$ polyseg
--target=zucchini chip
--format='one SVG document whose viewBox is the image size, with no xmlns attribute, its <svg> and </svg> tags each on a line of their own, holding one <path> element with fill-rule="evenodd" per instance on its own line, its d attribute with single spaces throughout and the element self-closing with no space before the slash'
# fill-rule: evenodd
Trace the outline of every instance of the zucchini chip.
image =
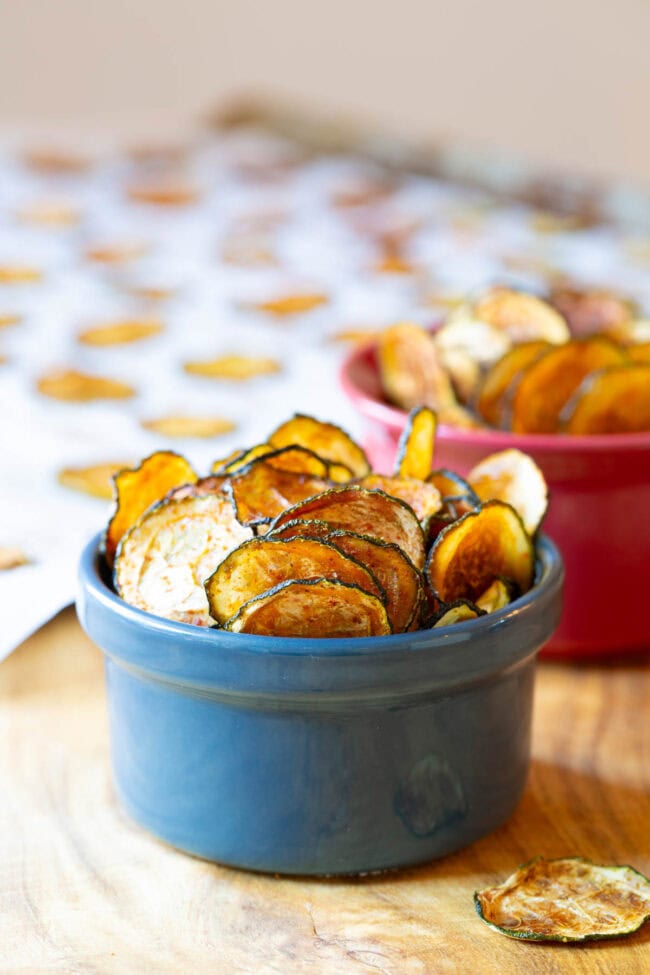
<svg viewBox="0 0 650 975">
<path fill-rule="evenodd" d="M 572 400 L 567 404 L 564 425 L 565 432 L 573 434 L 612 434 L 650 431 L 650 363 L 632 363 L 604 369 L 586 378 Z"/>
<path fill-rule="evenodd" d="M 309 520 L 316 519 L 328 522 L 332 527 L 378 538 L 383 541 L 396 544 L 404 551 L 417 568 L 423 568 L 425 555 L 424 533 L 412 508 L 402 501 L 379 490 L 370 490 L 356 485 L 329 490 L 299 503 L 278 515 L 272 524 L 272 530 L 282 527 L 294 519 Z"/>
<path fill-rule="evenodd" d="M 227 474 L 234 473 L 248 466 L 250 462 L 271 452 L 274 449 L 268 443 L 262 443 L 247 449 L 237 448 L 225 457 L 214 462 L 211 469 L 214 474 Z"/>
<path fill-rule="evenodd" d="M 157 319 L 132 319 L 93 327 L 81 332 L 77 337 L 79 343 L 92 346 L 108 346 L 133 343 L 156 335 L 162 332 L 164 325 Z"/>
<path fill-rule="evenodd" d="M 528 591 L 533 582 L 534 568 L 534 547 L 517 512 L 510 505 L 500 501 L 487 501 L 477 511 L 466 514 L 440 532 L 429 554 L 426 573 L 433 592 L 443 603 L 452 603 L 459 599 L 468 599 L 475 603 L 496 578 L 501 576 L 513 580 L 522 594 Z"/>
<path fill-rule="evenodd" d="M 473 306 L 473 316 L 507 334 L 513 343 L 520 343 L 539 340 L 556 344 L 562 344 L 570 338 L 569 328 L 563 316 L 549 303 L 531 294 L 503 287 L 495 287 L 488 290 Z"/>
<path fill-rule="evenodd" d="M 303 520 L 296 518 L 279 527 L 269 531 L 265 537 L 272 538 L 289 539 L 297 536 L 305 538 L 326 539 L 336 531 L 331 525 L 324 521 L 315 519 L 311 520 Z"/>
<path fill-rule="evenodd" d="M 479 414 L 485 421 L 495 427 L 503 427 L 507 422 L 507 393 L 525 369 L 552 347 L 548 342 L 541 341 L 525 342 L 514 347 L 492 365 L 481 383 L 476 405 Z"/>
<path fill-rule="evenodd" d="M 604 289 L 582 289 L 566 286 L 556 287 L 550 294 L 550 303 L 561 313 L 568 323 L 572 334 L 576 336 L 585 336 L 599 333 L 617 337 L 636 313 L 635 303 Z"/>
<path fill-rule="evenodd" d="M 363 450 L 339 427 L 333 424 L 320 421 L 310 416 L 296 413 L 292 418 L 278 427 L 269 437 L 269 442 L 276 448 L 298 446 L 306 448 L 330 464 L 344 465 L 355 477 L 361 477 L 370 472 L 370 466 Z"/>
<path fill-rule="evenodd" d="M 629 347 L 627 351 L 630 361 L 638 363 L 650 363 L 650 341 L 646 341 Z"/>
<path fill-rule="evenodd" d="M 211 494 L 225 494 L 224 486 L 229 483 L 229 478 L 221 475 L 209 475 L 198 480 L 194 483 L 188 483 L 172 489 L 165 496 L 165 500 L 171 499 L 176 500 L 189 497 L 199 497 Z"/>
<path fill-rule="evenodd" d="M 58 483 L 65 487 L 99 498 L 112 501 L 114 495 L 113 478 L 119 472 L 130 466 L 130 462 L 108 462 L 87 467 L 67 468 L 61 470 L 57 476 Z"/>
<path fill-rule="evenodd" d="M 434 485 L 418 479 L 386 476 L 374 474 L 370 474 L 359 481 L 360 486 L 370 490 L 379 490 L 391 496 L 402 500 L 412 508 L 421 522 L 425 522 L 440 510 L 441 504 L 439 493 Z"/>
<path fill-rule="evenodd" d="M 443 501 L 451 497 L 472 496 L 473 492 L 468 482 L 462 477 L 454 472 L 447 469 L 439 469 L 432 472 L 427 478 L 427 482 L 433 484 L 438 490 Z"/>
<path fill-rule="evenodd" d="M 630 866 L 603 866 L 579 857 L 552 859 L 538 857 L 519 867 L 502 885 L 476 892 L 474 896 L 475 906 L 479 917 L 493 929 L 509 937 L 530 941 L 580 942 L 626 936 L 636 931 L 650 918 L 650 881 Z"/>
<path fill-rule="evenodd" d="M 267 523 L 295 504 L 315 495 L 319 495 L 330 487 L 330 483 L 322 478 L 281 470 L 268 464 L 262 458 L 231 476 L 229 488 L 237 516 L 241 523 L 247 525 L 259 525 Z"/>
<path fill-rule="evenodd" d="M 226 434 L 235 429 L 235 424 L 231 420 L 221 417 L 213 417 L 178 415 L 171 415 L 155 419 L 141 421 L 141 426 L 147 430 L 168 438 L 182 438 L 209 439 Z"/>
<path fill-rule="evenodd" d="M 71 402 L 87 402 L 106 399 L 127 399 L 135 396 L 135 390 L 129 385 L 121 381 L 99 376 L 91 375 L 70 369 L 54 369 L 42 376 L 37 383 L 37 389 L 43 395 L 59 400 Z"/>
<path fill-rule="evenodd" d="M 204 583 L 227 554 L 251 536 L 252 532 L 237 522 L 229 499 L 222 494 L 212 493 L 204 496 L 165 500 L 146 511 L 122 538 L 116 555 L 114 577 L 116 590 L 129 604 L 152 614 L 181 622 L 207 626 L 212 623 Z"/>
<path fill-rule="evenodd" d="M 229 355 L 208 360 L 188 361 L 182 366 L 187 374 L 210 378 L 222 379 L 241 382 L 258 376 L 272 374 L 281 371 L 281 364 L 276 360 L 269 358 L 252 357 L 237 355 Z"/>
<path fill-rule="evenodd" d="M 26 554 L 19 547 L 8 547 L 0 546 L 0 571 L 7 571 L 18 568 L 21 566 L 29 564 L 30 560 Z"/>
<path fill-rule="evenodd" d="M 328 303 L 329 299 L 327 295 L 318 293 L 304 293 L 300 294 L 288 295 L 258 303 L 254 306 L 255 310 L 279 317 L 284 317 L 303 314 Z"/>
<path fill-rule="evenodd" d="M 397 454 L 395 472 L 396 477 L 403 478 L 414 478 L 425 482 L 431 472 L 433 460 L 436 428 L 437 422 L 435 413 L 427 407 L 421 407 L 410 411 L 406 426 L 400 438 Z"/>
<path fill-rule="evenodd" d="M 543 473 L 530 456 L 516 449 L 513 448 L 494 453 L 486 457 L 469 472 L 468 479 L 472 489 L 481 501 L 500 500 L 508 503 L 518 512 L 529 535 L 534 535 L 543 520 L 548 507 L 548 489 Z"/>
<path fill-rule="evenodd" d="M 174 488 L 197 482 L 197 476 L 192 468 L 184 458 L 174 452 L 161 451 L 148 456 L 137 468 L 120 471 L 114 478 L 116 497 L 116 509 L 107 527 L 105 546 L 105 554 L 108 564 L 112 565 L 117 545 L 124 534 L 150 506 L 164 498 L 166 494 Z"/>
<path fill-rule="evenodd" d="M 438 331 L 435 336 L 435 342 L 440 356 L 446 361 L 456 352 L 461 351 L 482 366 L 489 366 L 509 351 L 512 342 L 506 333 L 495 326 L 474 317 L 465 317 L 460 309 Z"/>
<path fill-rule="evenodd" d="M 286 637 L 307 637 L 330 638 L 365 637 L 389 635 L 391 631 L 386 609 L 380 599 L 355 586 L 329 579 L 288 581 L 252 600 L 243 606 L 235 618 L 230 621 L 227 628 L 234 632 Z"/>
<path fill-rule="evenodd" d="M 378 356 L 382 387 L 388 399 L 401 408 L 410 410 L 424 405 L 440 412 L 458 406 L 451 380 L 448 375 L 433 337 L 424 329 L 412 323 L 400 323 L 389 328 L 381 333 L 378 346 Z"/>
<path fill-rule="evenodd" d="M 516 596 L 516 587 L 507 579 L 497 578 L 482 595 L 477 598 L 476 603 L 477 607 L 487 613 L 491 613 L 503 608 L 511 602 Z"/>
<path fill-rule="evenodd" d="M 512 431 L 519 433 L 553 433 L 559 431 L 560 415 L 566 403 L 584 380 L 591 372 L 622 363 L 625 359 L 624 353 L 610 340 L 602 336 L 579 340 L 574 340 L 547 352 L 525 370 L 516 388 L 512 401 Z"/>
<path fill-rule="evenodd" d="M 245 603 L 284 582 L 319 578 L 336 579 L 355 586 L 384 600 L 384 592 L 371 572 L 355 559 L 347 556 L 327 541 L 312 538 L 294 537 L 287 540 L 263 537 L 251 539 L 232 551 L 219 565 L 205 584 L 211 614 L 217 622 L 224 624 L 235 615 Z"/>
<path fill-rule="evenodd" d="M 485 614 L 485 611 L 470 601 L 463 599 L 459 599 L 452 603 L 443 605 L 430 625 L 431 628 L 440 628 L 473 619 Z"/>
</svg>

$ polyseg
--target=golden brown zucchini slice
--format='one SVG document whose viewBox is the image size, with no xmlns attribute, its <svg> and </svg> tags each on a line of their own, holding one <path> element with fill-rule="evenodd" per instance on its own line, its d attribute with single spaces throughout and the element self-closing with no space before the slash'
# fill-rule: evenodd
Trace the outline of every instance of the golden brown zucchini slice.
<svg viewBox="0 0 650 975">
<path fill-rule="evenodd" d="M 130 462 L 108 462 L 87 467 L 67 468 L 61 470 L 58 475 L 58 482 L 65 487 L 103 499 L 110 500 L 114 497 L 114 486 L 113 479 L 117 473 L 130 466 Z"/>
<path fill-rule="evenodd" d="M 322 578 L 336 579 L 356 586 L 384 600 L 383 590 L 371 572 L 355 559 L 347 556 L 332 544 L 319 539 L 296 537 L 287 540 L 263 537 L 251 539 L 234 550 L 221 562 L 205 584 L 211 615 L 223 625 L 248 601 L 286 581 Z"/>
<path fill-rule="evenodd" d="M 587 375 L 597 370 L 622 363 L 625 359 L 624 353 L 609 339 L 602 337 L 594 337 L 589 339 L 574 340 L 547 352 L 525 370 L 516 388 L 512 401 L 512 431 L 520 433 L 552 433 L 558 431 L 560 415 L 565 405 Z"/>
<path fill-rule="evenodd" d="M 254 357 L 235 355 L 230 355 L 208 360 L 189 361 L 183 364 L 184 371 L 190 375 L 241 382 L 260 376 L 272 374 L 281 371 L 282 367 L 278 361 L 270 358 Z"/>
<path fill-rule="evenodd" d="M 434 471 L 428 476 L 427 481 L 436 487 L 443 501 L 450 497 L 471 496 L 473 492 L 468 482 L 462 477 L 456 473 L 447 469 L 439 469 Z"/>
<path fill-rule="evenodd" d="M 249 452 L 241 448 L 235 448 L 224 457 L 214 461 L 211 467 L 211 471 L 213 474 L 224 475 L 228 473 L 228 468 L 232 463 L 237 461 L 246 454 Z M 268 450 L 269 449 L 268 445 L 258 445 Z"/>
<path fill-rule="evenodd" d="M 117 545 L 124 534 L 152 504 L 161 500 L 174 488 L 196 482 L 197 475 L 185 458 L 171 451 L 159 451 L 144 459 L 138 467 L 121 471 L 114 478 L 116 497 L 116 509 L 107 527 L 105 546 L 105 554 L 108 564 L 112 565 Z"/>
<path fill-rule="evenodd" d="M 495 499 L 509 503 L 519 514 L 529 535 L 533 535 L 538 529 L 548 508 L 548 489 L 543 473 L 530 456 L 514 448 L 488 455 L 468 473 L 468 480 L 473 490 L 482 502 Z"/>
<path fill-rule="evenodd" d="M 198 497 L 218 493 L 225 494 L 225 487 L 229 482 L 229 477 L 221 475 L 210 475 L 199 479 L 193 483 L 184 484 L 169 491 L 165 497 L 165 499 L 179 500 L 183 498 L 192 497 Z"/>
<path fill-rule="evenodd" d="M 460 309 L 439 329 L 435 336 L 435 343 L 443 362 L 448 361 L 450 356 L 460 351 L 481 366 L 489 366 L 509 351 L 512 341 L 505 332 L 494 326 L 475 317 L 466 317 Z"/>
<path fill-rule="evenodd" d="M 87 402 L 106 399 L 127 399 L 135 396 L 135 389 L 128 384 L 121 381 L 105 377 L 83 373 L 73 369 L 53 369 L 41 376 L 37 383 L 37 389 L 43 395 L 59 400 L 71 402 Z"/>
<path fill-rule="evenodd" d="M 319 495 L 330 487 L 329 481 L 309 475 L 280 470 L 271 466 L 261 459 L 242 470 L 232 475 L 229 487 L 238 519 L 242 524 L 255 525 L 267 523 L 293 505 L 315 495 Z"/>
<path fill-rule="evenodd" d="M 485 611 L 480 608 L 469 600 L 460 599 L 450 604 L 444 604 L 439 611 L 430 625 L 431 628 L 439 628 L 452 625 L 469 620 L 475 619 L 484 614 Z"/>
<path fill-rule="evenodd" d="M 238 449 L 234 451 L 225 458 L 219 461 L 215 461 L 212 467 L 212 473 L 229 474 L 234 473 L 245 468 L 255 459 L 265 456 L 274 449 L 270 444 L 263 443 L 244 450 Z"/>
<path fill-rule="evenodd" d="M 361 477 L 370 472 L 370 466 L 363 450 L 339 427 L 333 424 L 320 421 L 310 416 L 297 414 L 289 420 L 278 427 L 269 437 L 269 442 L 276 448 L 299 446 L 309 449 L 320 458 L 330 463 L 343 465 L 351 471 L 354 476 Z"/>
<path fill-rule="evenodd" d="M 623 297 L 605 289 L 581 289 L 564 285 L 555 288 L 550 294 L 550 302 L 565 318 L 574 336 L 585 336 L 595 334 L 605 334 L 616 338 L 636 313 L 636 307 L 634 303 Z"/>
<path fill-rule="evenodd" d="M 480 918 L 496 931 L 513 938 L 531 941 L 579 942 L 626 936 L 638 930 L 650 917 L 650 881 L 630 866 L 604 866 L 579 857 L 552 859 L 538 857 L 519 867 L 502 885 L 476 892 L 474 896 L 476 910 Z"/>
<path fill-rule="evenodd" d="M 650 363 L 650 341 L 642 342 L 636 345 L 630 346 L 627 349 L 628 356 L 631 361 L 639 363 Z"/>
<path fill-rule="evenodd" d="M 423 582 L 421 574 L 415 567 L 406 554 L 399 546 L 369 536 L 341 530 L 331 531 L 332 526 L 327 526 L 331 530 L 327 539 L 345 554 L 356 559 L 370 570 L 381 586 L 385 595 L 385 603 L 392 629 L 396 633 L 406 631 L 419 613 L 422 599 Z M 324 523 L 304 522 L 305 525 L 320 525 Z"/>
<path fill-rule="evenodd" d="M 491 613 L 503 608 L 509 604 L 516 596 L 516 587 L 508 580 L 497 578 L 488 588 L 476 601 L 476 606 L 486 613 Z"/>
<path fill-rule="evenodd" d="M 92 346 L 109 346 L 137 342 L 155 336 L 163 331 L 163 323 L 157 319 L 146 319 L 142 318 L 118 321 L 92 327 L 81 332 L 77 337 L 79 343 Z"/>
<path fill-rule="evenodd" d="M 114 576 L 116 590 L 127 603 L 155 615 L 182 622 L 206 626 L 211 624 L 204 582 L 229 552 L 251 536 L 252 532 L 237 522 L 229 499 L 223 495 L 214 493 L 204 496 L 165 500 L 146 511 L 137 523 L 122 538 L 116 555 Z"/>
<path fill-rule="evenodd" d="M 570 337 L 569 329 L 563 316 L 549 303 L 531 294 L 504 287 L 494 287 L 489 290 L 474 304 L 473 311 L 474 317 L 506 333 L 514 343 L 518 343 L 541 340 L 555 344 L 565 343 Z"/>
<path fill-rule="evenodd" d="M 329 579 L 288 581 L 246 603 L 226 627 L 234 632 L 287 637 L 347 638 L 389 635 L 391 631 L 386 609 L 380 599 L 355 586 Z"/>
<path fill-rule="evenodd" d="M 316 519 L 328 522 L 332 527 L 378 538 L 384 541 L 396 544 L 403 549 L 417 569 L 424 565 L 425 552 L 423 531 L 412 508 L 402 501 L 377 490 L 369 490 L 356 485 L 329 490 L 295 505 L 277 516 L 272 525 L 273 531 L 295 519 L 308 520 Z"/>
<path fill-rule="evenodd" d="M 409 410 L 422 406 L 427 406 L 439 412 L 458 405 L 453 387 L 433 338 L 425 329 L 410 323 L 399 323 L 382 332 L 378 345 L 378 356 L 382 387 L 388 399 L 403 409 Z"/>
<path fill-rule="evenodd" d="M 394 477 L 372 474 L 360 479 L 359 485 L 369 490 L 378 490 L 403 501 L 412 508 L 421 522 L 425 522 L 442 508 L 439 494 L 434 485 L 423 481 L 411 478 Z"/>
<path fill-rule="evenodd" d="M 203 439 L 211 439 L 228 433 L 235 429 L 235 423 L 226 417 L 216 416 L 205 416 L 181 414 L 172 414 L 141 421 L 141 425 L 144 429 L 168 438 Z"/>
<path fill-rule="evenodd" d="M 427 407 L 421 407 L 410 411 L 406 426 L 400 438 L 397 454 L 395 470 L 395 476 L 401 478 L 414 478 L 425 482 L 431 472 L 433 460 L 437 421 L 435 413 Z"/>
<path fill-rule="evenodd" d="M 533 581 L 534 569 L 534 547 L 518 514 L 510 505 L 500 501 L 487 501 L 475 512 L 468 513 L 440 532 L 430 552 L 425 570 L 433 593 L 444 603 L 452 603 L 459 599 L 468 599 L 475 602 L 498 576 L 513 579 L 522 594 L 528 591 Z"/>
<path fill-rule="evenodd" d="M 572 434 L 612 434 L 650 431 L 650 363 L 632 363 L 604 369 L 587 377 L 572 399 L 567 405 L 565 413 L 564 430 Z"/>
<path fill-rule="evenodd" d="M 287 539 L 299 536 L 305 538 L 328 539 L 335 529 L 325 521 L 315 519 L 309 520 L 310 519 L 302 520 L 298 518 L 288 522 L 280 527 L 270 530 L 265 537 Z"/>
<path fill-rule="evenodd" d="M 329 464 L 308 448 L 294 445 L 280 448 L 273 448 L 262 458 L 265 463 L 279 470 L 288 471 L 295 473 L 306 474 L 325 479 L 329 479 Z"/>
<path fill-rule="evenodd" d="M 485 376 L 481 384 L 476 406 L 479 413 L 486 422 L 496 427 L 504 426 L 507 418 L 506 399 L 508 391 L 519 375 L 545 352 L 552 348 L 549 343 L 542 341 L 534 341 L 517 345 L 495 362 Z"/>
<path fill-rule="evenodd" d="M 279 297 L 258 303 L 253 307 L 257 310 L 277 317 L 283 317 L 304 314 L 328 303 L 329 299 L 327 295 L 319 293 L 298 293 Z"/>
</svg>

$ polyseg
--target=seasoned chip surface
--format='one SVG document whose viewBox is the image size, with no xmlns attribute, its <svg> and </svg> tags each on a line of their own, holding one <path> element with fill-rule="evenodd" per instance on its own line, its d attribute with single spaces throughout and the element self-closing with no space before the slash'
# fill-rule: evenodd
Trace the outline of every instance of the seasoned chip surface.
<svg viewBox="0 0 650 975">
<path fill-rule="evenodd" d="M 400 477 L 394 477 L 372 474 L 363 478 L 358 482 L 361 486 L 370 490 L 379 490 L 408 504 L 414 511 L 420 521 L 425 521 L 441 509 L 440 495 L 434 484 L 425 482 L 414 478 Z"/>
<path fill-rule="evenodd" d="M 321 493 L 329 487 L 329 481 L 310 475 L 281 470 L 266 463 L 262 459 L 232 476 L 230 487 L 231 494 L 238 518 L 244 524 L 254 525 L 267 523 L 297 502 Z"/>
<path fill-rule="evenodd" d="M 130 604 L 155 615 L 182 622 L 206 626 L 212 624 L 204 584 L 216 567 L 231 550 L 251 536 L 253 532 L 236 522 L 231 503 L 224 495 L 211 493 L 203 496 L 166 500 L 148 510 L 122 539 L 116 556 L 115 582 L 118 593 Z"/>
<path fill-rule="evenodd" d="M 378 598 L 356 587 L 337 581 L 321 579 L 317 580 L 287 582 L 247 603 L 229 624 L 228 629 L 237 632 L 276 636 L 334 638 L 382 636 L 390 634 L 390 627 L 384 605 Z"/>
<path fill-rule="evenodd" d="M 516 449 L 512 448 L 492 454 L 480 461 L 470 472 L 467 477 L 472 489 L 482 501 L 497 499 L 511 504 L 521 517 L 527 532 L 531 535 L 537 531 L 545 515 L 548 505 L 548 489 L 542 472 L 530 456 Z"/>
<path fill-rule="evenodd" d="M 550 860 L 539 857 L 520 867 L 501 885 L 475 893 L 475 905 L 480 918 L 504 935 L 525 940 L 546 940 L 568 942 L 619 937 L 636 931 L 650 916 L 650 881 L 629 866 L 602 866 L 581 858 L 569 858 Z"/>
<path fill-rule="evenodd" d="M 129 385 L 121 381 L 100 376 L 86 374 L 76 370 L 68 369 L 57 369 L 47 373 L 40 378 L 37 383 L 37 389 L 41 394 L 58 400 L 74 402 L 86 402 L 105 399 L 128 399 L 135 395 L 135 390 Z"/>
<path fill-rule="evenodd" d="M 269 437 L 270 443 L 277 448 L 295 445 L 307 448 L 326 461 L 344 465 L 356 476 L 364 476 L 371 469 L 364 451 L 347 433 L 334 424 L 328 423 L 307 415 L 298 414 L 279 426 Z"/>
</svg>

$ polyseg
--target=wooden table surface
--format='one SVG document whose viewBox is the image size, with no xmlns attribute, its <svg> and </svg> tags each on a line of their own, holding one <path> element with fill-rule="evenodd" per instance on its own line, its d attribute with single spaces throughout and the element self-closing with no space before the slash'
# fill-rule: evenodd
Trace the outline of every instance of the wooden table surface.
<svg viewBox="0 0 650 975">
<path fill-rule="evenodd" d="M 520 806 L 506 825 L 471 848 L 425 867 L 369 879 L 320 881 L 273 878 L 221 868 L 177 853 L 134 826 L 116 805 L 109 779 L 107 730 L 101 655 L 83 635 L 70 609 L 39 632 L 0 666 L 0 972 L 4 975 L 128 973 L 185 975 L 329 973 L 333 975 L 447 975 L 526 975 L 568 973 L 650 973 L 650 924 L 628 939 L 579 947 L 529 945 L 508 940 L 485 927 L 473 913 L 473 889 L 499 882 L 519 863 L 538 853 L 550 856 L 581 854 L 606 862 L 628 862 L 650 875 L 650 660 L 632 660 L 619 665 L 569 666 L 543 664 L 538 675 L 532 767 L 528 787 Z"/>
</svg>

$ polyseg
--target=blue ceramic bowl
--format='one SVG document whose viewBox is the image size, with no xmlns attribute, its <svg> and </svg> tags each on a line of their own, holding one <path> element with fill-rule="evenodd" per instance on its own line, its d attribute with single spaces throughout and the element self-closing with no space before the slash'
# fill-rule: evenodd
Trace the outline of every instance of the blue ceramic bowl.
<svg viewBox="0 0 650 975">
<path fill-rule="evenodd" d="M 118 598 L 103 576 L 98 537 L 82 553 L 77 611 L 83 628 L 105 652 L 115 786 L 120 800 L 133 819 L 160 838 L 192 854 L 238 867 L 289 874 L 350 874 L 417 864 L 457 850 L 491 831 L 510 815 L 522 794 L 528 767 L 535 657 L 557 626 L 561 609 L 562 563 L 556 547 L 545 537 L 539 541 L 537 583 L 529 593 L 499 612 L 448 628 L 375 638 L 341 639 L 290 639 L 227 633 L 173 622 L 137 610 Z"/>
</svg>

